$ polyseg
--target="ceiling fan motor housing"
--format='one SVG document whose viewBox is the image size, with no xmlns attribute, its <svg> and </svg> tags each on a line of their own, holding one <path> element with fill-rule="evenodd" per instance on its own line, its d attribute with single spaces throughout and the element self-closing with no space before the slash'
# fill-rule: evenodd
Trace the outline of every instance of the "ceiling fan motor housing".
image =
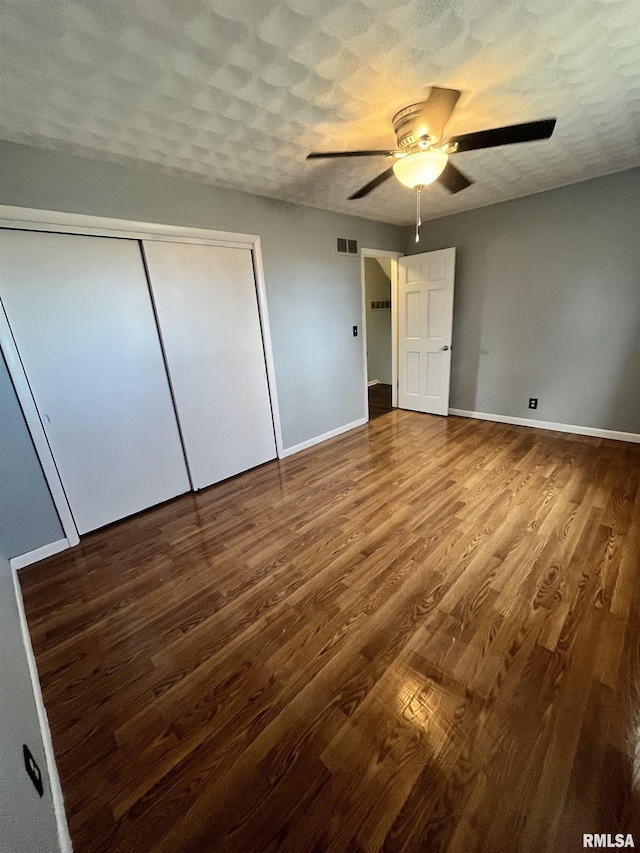
<svg viewBox="0 0 640 853">
<path fill-rule="evenodd" d="M 428 141 L 430 145 L 436 144 L 442 139 L 444 132 L 444 123 L 431 116 L 428 120 L 425 109 L 426 102 L 421 102 L 405 107 L 394 115 L 392 122 L 397 139 L 398 147 L 404 152 L 409 153 L 421 150 L 420 142 Z"/>
</svg>

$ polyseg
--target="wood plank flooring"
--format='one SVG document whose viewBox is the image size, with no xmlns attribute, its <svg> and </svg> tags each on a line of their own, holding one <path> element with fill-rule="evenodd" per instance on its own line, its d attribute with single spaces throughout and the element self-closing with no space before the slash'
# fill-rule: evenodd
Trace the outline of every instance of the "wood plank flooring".
<svg viewBox="0 0 640 853">
<path fill-rule="evenodd" d="M 362 428 L 194 495 L 188 495 L 84 538 L 81 546 L 23 571 L 20 577 L 76 851 L 234 851 L 370 853 L 377 851 L 448 851 L 452 853 L 582 851 L 582 833 L 634 832 L 640 846 L 640 446 L 457 418 L 439 418 L 396 410 Z"/>
</svg>

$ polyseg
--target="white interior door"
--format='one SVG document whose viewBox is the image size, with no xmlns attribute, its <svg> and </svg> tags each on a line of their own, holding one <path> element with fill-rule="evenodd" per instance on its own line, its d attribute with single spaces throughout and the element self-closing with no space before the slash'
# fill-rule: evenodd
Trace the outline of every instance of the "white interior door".
<svg viewBox="0 0 640 853">
<path fill-rule="evenodd" d="M 2 261 L 0 294 L 79 533 L 85 533 L 189 490 L 189 481 L 138 241 L 51 233 L 2 230 L 0 234 Z"/>
<path fill-rule="evenodd" d="M 398 285 L 398 381 L 399 385 L 398 404 L 401 408 L 441 415 L 448 415 L 451 361 L 455 259 L 455 248 L 408 256 L 398 259 L 399 280 Z"/>
<path fill-rule="evenodd" d="M 251 249 L 143 240 L 143 246 L 192 482 L 197 490 L 249 469 L 277 457 Z"/>
</svg>

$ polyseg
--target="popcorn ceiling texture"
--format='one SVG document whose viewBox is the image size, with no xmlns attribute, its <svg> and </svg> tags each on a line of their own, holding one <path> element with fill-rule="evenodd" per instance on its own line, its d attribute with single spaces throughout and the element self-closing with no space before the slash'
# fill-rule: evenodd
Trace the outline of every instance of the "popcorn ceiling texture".
<svg viewBox="0 0 640 853">
<path fill-rule="evenodd" d="M 3 137 L 12 141 L 136 167 L 149 167 L 194 180 L 402 225 L 413 221 L 414 194 L 392 179 L 363 200 L 348 202 L 347 196 L 390 165 L 384 158 L 307 163 L 308 151 L 395 146 L 391 118 L 398 109 L 427 97 L 430 85 L 456 87 L 464 92 L 447 130 L 448 135 L 555 116 L 559 121 L 551 141 L 455 155 L 453 162 L 477 183 L 453 198 L 436 184 L 423 195 L 423 219 L 479 207 L 640 164 L 640 3 L 633 0 L 331 0 L 40 0 L 5 0 L 3 18 Z"/>
</svg>

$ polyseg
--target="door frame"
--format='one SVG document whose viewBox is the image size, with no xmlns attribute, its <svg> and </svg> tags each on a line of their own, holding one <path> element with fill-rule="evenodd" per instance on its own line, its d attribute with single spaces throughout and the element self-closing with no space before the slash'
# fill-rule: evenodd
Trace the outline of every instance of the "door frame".
<svg viewBox="0 0 640 853">
<path fill-rule="evenodd" d="M 7 229 L 51 232 L 141 240 L 189 243 L 251 249 L 255 276 L 257 297 L 277 453 L 278 458 L 284 458 L 284 452 L 268 311 L 260 237 L 256 235 L 119 219 L 55 211 L 0 205 L 0 228 Z M 70 547 L 79 543 L 79 536 L 63 486 L 37 410 L 28 380 L 0 297 L 0 347 L 3 351 L 10 375 L 66 537 Z"/>
<path fill-rule="evenodd" d="M 386 258 L 391 259 L 391 322 L 392 340 L 391 344 L 392 350 L 392 406 L 396 407 L 398 399 L 398 344 L 397 337 L 398 333 L 397 320 L 398 274 L 398 258 L 404 257 L 404 253 L 388 250 L 361 248 L 360 253 L 361 277 L 361 313 L 363 372 L 364 388 L 364 415 L 367 422 L 369 420 L 368 397 L 367 360 L 366 294 L 365 279 L 365 258 Z"/>
</svg>

